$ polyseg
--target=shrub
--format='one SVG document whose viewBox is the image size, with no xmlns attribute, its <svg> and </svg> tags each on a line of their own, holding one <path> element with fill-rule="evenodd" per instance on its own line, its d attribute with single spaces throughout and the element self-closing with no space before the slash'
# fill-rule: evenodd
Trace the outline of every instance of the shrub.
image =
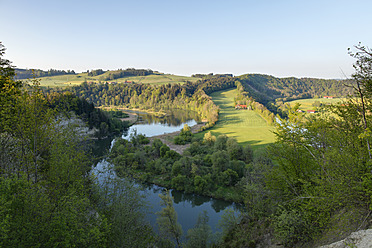
<svg viewBox="0 0 372 248">
<path fill-rule="evenodd" d="M 309 240 L 310 236 L 310 227 L 307 222 L 304 218 L 301 213 L 295 210 L 289 210 L 291 211 L 284 210 L 275 220 L 275 236 L 280 239 L 285 247 L 291 247 L 295 244 L 299 242 L 304 242 Z"/>
</svg>

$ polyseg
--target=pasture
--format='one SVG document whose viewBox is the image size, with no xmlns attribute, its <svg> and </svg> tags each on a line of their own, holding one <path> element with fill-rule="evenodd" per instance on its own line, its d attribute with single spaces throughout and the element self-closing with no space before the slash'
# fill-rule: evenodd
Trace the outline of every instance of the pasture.
<svg viewBox="0 0 372 248">
<path fill-rule="evenodd" d="M 266 121 L 259 115 L 253 111 L 249 110 L 235 110 L 234 103 L 234 98 L 236 95 L 236 89 L 229 89 L 227 90 L 215 92 L 211 94 L 212 99 L 220 108 L 219 119 L 215 126 L 208 130 L 212 132 L 213 135 L 218 136 L 224 134 L 230 137 L 236 138 L 238 142 L 244 145 L 250 145 L 255 150 L 274 142 L 275 138 L 273 132 L 274 128 L 268 125 Z"/>
<path fill-rule="evenodd" d="M 166 74 L 158 73 L 150 75 L 144 76 L 130 76 L 116 79 L 112 80 L 101 80 L 104 74 L 96 76 L 90 76 L 86 73 L 80 73 L 75 75 L 63 75 L 57 76 L 43 77 L 37 78 L 40 82 L 40 86 L 57 87 L 65 87 L 69 86 L 78 85 L 85 81 L 92 82 L 114 82 L 121 83 L 127 81 L 131 81 L 137 83 L 152 84 L 157 85 L 166 84 L 170 83 L 171 84 L 177 83 L 182 84 L 188 81 L 192 82 L 196 82 L 199 78 Z"/>
<path fill-rule="evenodd" d="M 314 106 L 314 103 L 318 102 L 318 104 L 335 104 L 341 102 L 345 100 L 345 98 L 335 98 L 331 99 L 321 98 L 311 98 L 309 99 L 302 99 L 290 101 L 289 101 L 285 103 L 291 104 L 289 105 L 293 107 L 296 103 L 299 103 L 300 105 L 299 109 L 304 111 L 309 110 L 314 110 L 316 107 L 316 103 Z"/>
</svg>

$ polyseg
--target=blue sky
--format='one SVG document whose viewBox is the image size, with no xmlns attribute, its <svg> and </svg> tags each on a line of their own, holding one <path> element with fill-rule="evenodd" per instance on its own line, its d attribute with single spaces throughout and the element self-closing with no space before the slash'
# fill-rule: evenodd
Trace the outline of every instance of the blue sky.
<svg viewBox="0 0 372 248">
<path fill-rule="evenodd" d="M 182 1 L 178 0 L 86 1 L 37 1 L 0 0 L 0 39 L 7 49 L 6 56 L 18 68 L 63 69 L 73 69 L 78 72 L 94 69 L 142 68 L 180 75 L 189 75 L 197 73 L 231 73 L 238 75 L 249 73 L 262 73 L 282 77 L 290 77 L 345 78 L 344 73 L 348 76 L 353 72 L 353 59 L 348 56 L 346 49 L 360 42 L 365 45 L 372 46 L 372 33 L 370 27 L 372 23 L 372 1 L 282 0 L 248 0 L 242 1 L 232 0 L 226 1 L 214 0 Z"/>
</svg>

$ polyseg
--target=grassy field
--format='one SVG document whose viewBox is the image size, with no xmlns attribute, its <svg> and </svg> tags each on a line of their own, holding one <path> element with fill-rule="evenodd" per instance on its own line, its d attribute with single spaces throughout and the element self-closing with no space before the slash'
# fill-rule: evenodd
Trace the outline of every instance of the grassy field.
<svg viewBox="0 0 372 248">
<path fill-rule="evenodd" d="M 128 81 L 133 81 L 137 83 L 157 84 L 157 85 L 161 84 L 176 83 L 184 84 L 186 81 L 195 82 L 200 79 L 198 78 L 190 77 L 173 75 L 169 74 L 153 74 L 155 75 L 141 76 L 127 77 L 118 79 L 113 81 L 123 82 L 127 80 Z"/>
<path fill-rule="evenodd" d="M 139 76 L 119 78 L 114 80 L 107 80 L 110 81 L 118 82 L 132 81 L 136 83 L 156 84 L 157 85 L 171 83 L 169 84 L 178 83 L 182 84 L 187 81 L 196 82 L 199 78 L 190 77 L 173 75 L 169 74 L 164 74 L 158 73 L 153 75 L 143 76 Z M 75 85 L 79 85 L 85 81 L 90 81 L 97 82 L 101 81 L 101 77 L 105 74 L 93 77 L 92 77 L 85 73 L 81 73 L 74 75 L 66 75 L 47 77 L 43 77 L 39 78 L 41 86 L 58 87 L 63 87 Z"/>
<path fill-rule="evenodd" d="M 316 108 L 312 105 L 317 101 L 323 104 L 334 104 L 342 101 L 346 99 L 344 98 L 335 98 L 331 99 L 319 98 L 312 98 L 310 99 L 303 99 L 286 102 L 287 103 L 288 103 L 292 106 L 297 103 L 301 104 L 300 106 L 300 110 L 306 111 L 307 110 L 312 110 Z"/>
<path fill-rule="evenodd" d="M 235 110 L 234 105 L 234 97 L 236 94 L 236 89 L 228 89 L 230 90 L 221 91 L 211 94 L 213 100 L 221 109 L 218 122 L 214 127 L 208 130 L 212 132 L 213 135 L 218 136 L 218 135 L 225 134 L 230 137 L 235 137 L 239 143 L 245 145 L 250 144 L 254 150 L 261 148 L 274 141 L 273 127 L 269 126 L 265 120 L 253 111 L 245 110 Z"/>
</svg>

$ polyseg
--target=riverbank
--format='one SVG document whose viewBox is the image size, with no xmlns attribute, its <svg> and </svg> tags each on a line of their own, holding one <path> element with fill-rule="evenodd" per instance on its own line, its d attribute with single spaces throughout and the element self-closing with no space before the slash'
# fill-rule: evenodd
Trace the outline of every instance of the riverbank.
<svg viewBox="0 0 372 248">
<path fill-rule="evenodd" d="M 190 147 L 190 144 L 180 145 L 178 145 L 174 144 L 174 138 L 179 135 L 181 131 L 175 131 L 177 132 L 168 133 L 160 135 L 149 137 L 148 137 L 150 141 L 150 146 L 154 140 L 157 139 L 161 140 L 164 144 L 165 144 L 172 150 L 173 150 L 182 155 L 185 150 Z M 206 124 L 206 122 L 202 122 L 204 123 L 199 123 L 190 127 L 192 133 L 195 133 L 193 134 L 200 132 L 203 126 L 204 127 Z"/>
<path fill-rule="evenodd" d="M 129 124 L 129 126 L 133 125 L 137 122 L 138 118 L 138 115 L 136 113 L 132 113 L 124 112 L 129 116 L 126 118 L 120 118 L 121 121 L 127 121 Z"/>
<path fill-rule="evenodd" d="M 100 108 L 108 111 L 111 110 L 118 110 L 123 111 L 128 114 L 129 114 L 128 111 L 131 112 L 141 112 L 149 114 L 155 115 L 155 116 L 160 118 L 169 115 L 166 112 L 162 111 L 155 111 L 151 109 L 147 109 L 131 108 L 119 107 L 113 106 L 115 107 L 98 107 Z"/>
</svg>

